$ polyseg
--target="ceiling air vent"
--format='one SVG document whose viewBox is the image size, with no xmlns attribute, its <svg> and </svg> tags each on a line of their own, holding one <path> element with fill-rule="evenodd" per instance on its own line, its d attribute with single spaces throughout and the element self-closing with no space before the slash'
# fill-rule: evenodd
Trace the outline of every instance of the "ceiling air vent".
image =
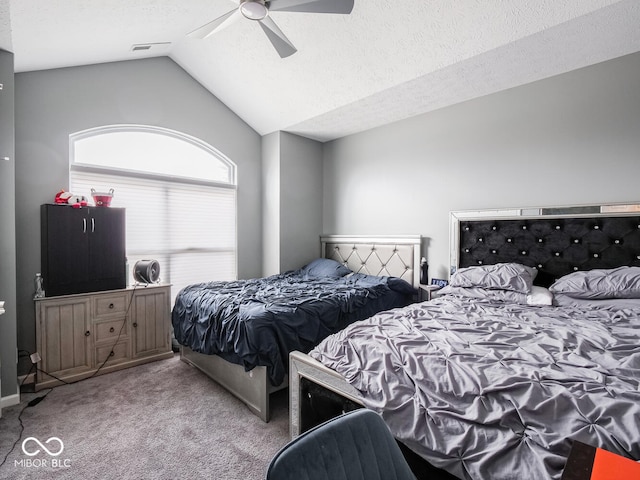
<svg viewBox="0 0 640 480">
<path fill-rule="evenodd" d="M 132 45 L 131 50 L 133 52 L 145 52 L 151 50 L 155 50 L 168 47 L 172 42 L 158 42 L 156 43 L 136 44 Z"/>
</svg>

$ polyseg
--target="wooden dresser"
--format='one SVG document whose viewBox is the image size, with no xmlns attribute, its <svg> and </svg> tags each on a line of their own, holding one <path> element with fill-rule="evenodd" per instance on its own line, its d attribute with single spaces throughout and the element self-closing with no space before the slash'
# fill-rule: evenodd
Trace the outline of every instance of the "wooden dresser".
<svg viewBox="0 0 640 480">
<path fill-rule="evenodd" d="M 170 285 L 140 285 L 120 290 L 113 290 L 35 299 L 36 317 L 36 339 L 37 351 L 41 358 L 36 376 L 35 389 L 39 390 L 67 382 L 74 382 L 98 374 L 106 373 L 172 356 L 170 336 Z"/>
</svg>

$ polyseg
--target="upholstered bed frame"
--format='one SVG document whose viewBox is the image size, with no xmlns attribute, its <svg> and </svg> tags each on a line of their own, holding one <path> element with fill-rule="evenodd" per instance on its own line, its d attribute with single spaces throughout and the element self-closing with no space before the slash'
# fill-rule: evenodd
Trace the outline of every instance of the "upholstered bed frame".
<svg viewBox="0 0 640 480">
<path fill-rule="evenodd" d="M 326 258 L 330 258 L 342 263 L 354 272 L 378 276 L 392 276 L 404 279 L 415 287 L 419 286 L 419 267 L 420 261 L 421 239 L 420 235 L 404 236 L 359 236 L 337 235 L 326 235 L 321 237 L 321 255 Z"/>
<path fill-rule="evenodd" d="M 321 248 L 320 256 L 337 260 L 355 272 L 381 276 L 394 276 L 402 278 L 417 287 L 419 282 L 419 267 L 421 244 L 420 235 L 402 236 L 371 236 L 323 235 L 320 239 Z M 281 385 L 275 386 L 271 385 L 267 373 L 267 368 L 260 366 L 246 372 L 243 366 L 230 363 L 218 356 L 201 354 L 183 346 L 181 350 L 181 359 L 199 369 L 245 403 L 249 409 L 267 423 L 270 416 L 269 399 L 271 394 L 288 386 L 288 377 Z"/>
<path fill-rule="evenodd" d="M 451 213 L 451 272 L 459 267 L 506 262 L 515 262 L 537 268 L 536 284 L 547 287 L 558 278 L 574 271 L 626 266 L 640 266 L 640 205 L 607 205 L 602 206 L 567 207 L 507 210 L 456 212 Z"/>
<path fill-rule="evenodd" d="M 612 268 L 623 265 L 640 266 L 640 204 L 616 204 L 612 205 L 451 212 L 450 219 L 451 271 L 467 266 L 508 262 L 516 262 L 536 267 L 539 271 L 535 282 L 542 286 L 548 286 L 557 278 L 577 270 L 588 270 L 598 268 Z M 358 391 L 339 374 L 301 352 L 291 352 L 290 357 L 290 433 L 293 438 L 327 418 L 320 415 L 315 410 L 318 405 L 336 413 L 361 406 Z M 325 398 L 313 400 L 314 393 Z"/>
</svg>

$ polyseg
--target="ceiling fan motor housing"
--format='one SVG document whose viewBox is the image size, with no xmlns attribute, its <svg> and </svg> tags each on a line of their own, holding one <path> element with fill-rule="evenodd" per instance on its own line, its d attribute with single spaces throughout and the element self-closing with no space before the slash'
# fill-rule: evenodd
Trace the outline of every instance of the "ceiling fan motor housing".
<svg viewBox="0 0 640 480">
<path fill-rule="evenodd" d="M 239 7 L 240 11 L 245 18 L 252 20 L 261 20 L 265 18 L 268 14 L 268 6 L 264 0 L 241 0 Z"/>
</svg>

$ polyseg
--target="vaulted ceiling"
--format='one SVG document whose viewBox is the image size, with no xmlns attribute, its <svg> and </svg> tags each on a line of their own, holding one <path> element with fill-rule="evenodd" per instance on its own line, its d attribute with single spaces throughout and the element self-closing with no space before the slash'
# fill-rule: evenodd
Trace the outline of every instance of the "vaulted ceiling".
<svg viewBox="0 0 640 480">
<path fill-rule="evenodd" d="M 203 40 L 187 37 L 187 33 L 237 7 L 237 0 L 0 0 L 0 48 L 14 52 L 16 72 L 100 63 L 165 55 L 171 58 L 262 135 L 281 130 L 325 141 L 638 51 L 640 50 L 640 0 L 357 0 L 350 15 L 272 11 L 270 16 L 299 51 L 286 58 L 281 58 L 257 24 L 244 18 Z M 133 45 L 152 45 L 148 50 L 134 50 Z"/>
</svg>

